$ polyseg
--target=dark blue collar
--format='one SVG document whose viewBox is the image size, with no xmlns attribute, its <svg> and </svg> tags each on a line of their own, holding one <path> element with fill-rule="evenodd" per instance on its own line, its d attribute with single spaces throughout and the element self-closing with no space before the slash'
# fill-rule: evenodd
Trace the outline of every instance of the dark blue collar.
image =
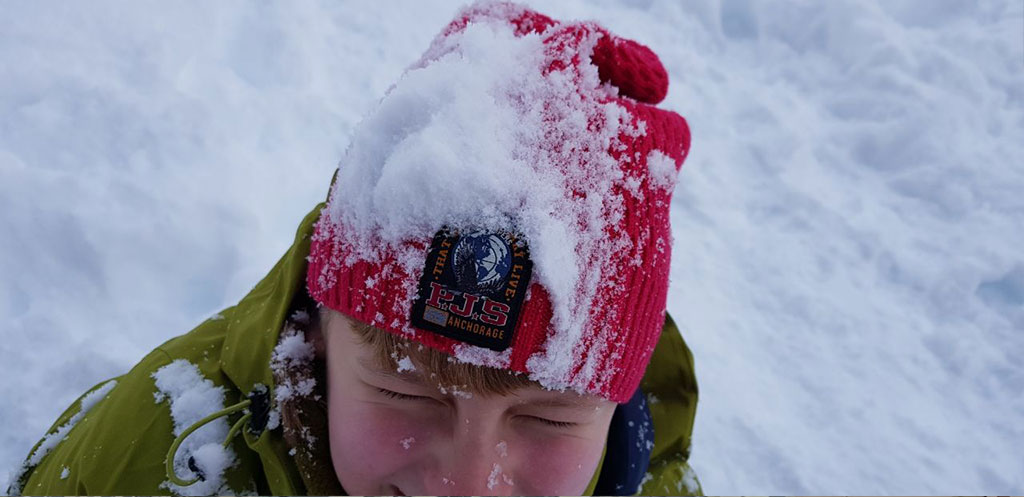
<svg viewBox="0 0 1024 498">
<path fill-rule="evenodd" d="M 648 469 L 650 456 L 654 445 L 654 429 L 645 394 L 639 388 L 628 402 L 617 407 L 612 419 L 608 434 L 606 450 L 601 472 L 594 492 L 594 496 L 613 496 L 632 495 L 636 493 Z"/>
</svg>

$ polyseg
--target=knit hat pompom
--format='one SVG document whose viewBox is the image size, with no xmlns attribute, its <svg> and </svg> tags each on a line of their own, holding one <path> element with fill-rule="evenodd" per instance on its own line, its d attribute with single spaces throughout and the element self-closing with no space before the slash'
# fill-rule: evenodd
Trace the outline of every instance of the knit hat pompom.
<svg viewBox="0 0 1024 498">
<path fill-rule="evenodd" d="M 656 55 L 645 46 L 613 36 L 595 23 L 561 23 L 512 3 L 483 3 L 467 8 L 435 39 L 422 58 L 409 68 L 355 131 L 313 236 L 307 282 L 311 295 L 321 304 L 364 322 L 450 354 L 460 361 L 524 372 L 547 388 L 595 393 L 617 402 L 628 401 L 638 386 L 663 326 L 671 246 L 669 204 L 677 173 L 689 149 L 689 130 L 682 116 L 652 106 L 667 94 L 668 76 Z"/>
</svg>

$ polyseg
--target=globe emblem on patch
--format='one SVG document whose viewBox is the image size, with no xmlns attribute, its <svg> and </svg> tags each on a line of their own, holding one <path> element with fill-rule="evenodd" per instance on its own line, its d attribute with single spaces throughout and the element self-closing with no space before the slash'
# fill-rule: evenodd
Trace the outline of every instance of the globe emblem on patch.
<svg viewBox="0 0 1024 498">
<path fill-rule="evenodd" d="M 491 292 L 501 287 L 510 269 L 512 260 L 510 248 L 505 239 L 495 234 L 484 232 L 474 232 L 460 238 L 455 248 L 452 262 L 457 284 L 461 290 L 474 293 Z"/>
</svg>

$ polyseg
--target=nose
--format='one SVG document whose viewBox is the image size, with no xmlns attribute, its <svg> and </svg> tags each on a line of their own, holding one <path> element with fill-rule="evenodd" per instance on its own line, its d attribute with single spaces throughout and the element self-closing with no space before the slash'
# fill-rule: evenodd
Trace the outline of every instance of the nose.
<svg viewBox="0 0 1024 498">
<path fill-rule="evenodd" d="M 513 474 L 513 462 L 509 454 L 508 444 L 493 430 L 469 423 L 454 432 L 451 443 L 442 454 L 438 455 L 438 473 L 428 478 L 430 482 L 425 483 L 429 494 L 456 496 L 509 496 L 517 494 Z"/>
</svg>

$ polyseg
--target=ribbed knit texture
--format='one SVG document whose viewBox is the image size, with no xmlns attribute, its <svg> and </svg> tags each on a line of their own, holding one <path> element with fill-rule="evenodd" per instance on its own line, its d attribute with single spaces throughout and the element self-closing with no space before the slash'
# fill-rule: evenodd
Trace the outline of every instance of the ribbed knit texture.
<svg viewBox="0 0 1024 498">
<path fill-rule="evenodd" d="M 626 204 L 623 220 L 609 228 L 609 236 L 627 235 L 634 247 L 610 268 L 586 267 L 587 272 L 599 272 L 611 285 L 602 286 L 594 300 L 572 375 L 578 373 L 592 353 L 603 352 L 597 371 L 584 390 L 620 403 L 628 401 L 637 389 L 655 346 L 664 321 L 671 254 L 671 233 L 669 223 L 671 188 L 653 184 L 648 172 L 648 158 L 655 149 L 671 159 L 678 171 L 690 148 L 690 134 L 685 120 L 676 113 L 652 107 L 666 96 L 668 85 L 667 73 L 655 54 L 648 48 L 633 41 L 617 38 L 593 23 L 562 25 L 543 15 L 508 3 L 486 8 L 469 8 L 443 31 L 441 37 L 457 32 L 473 21 L 498 16 L 515 27 L 518 36 L 532 31 L 544 34 L 558 29 L 578 38 L 594 29 L 602 33 L 591 58 L 602 81 L 618 87 L 620 97 L 613 100 L 629 111 L 634 126 L 643 122 L 644 133 L 637 137 L 621 134 L 620 138 L 626 149 L 609 151 L 623 170 L 643 179 L 641 198 L 619 191 Z M 421 274 L 407 275 L 391 254 L 377 262 L 359 261 L 346 264 L 350 256 L 338 241 L 347 240 L 324 215 L 317 224 L 309 260 L 308 286 L 311 296 L 322 304 L 358 320 L 413 339 L 425 345 L 452 354 L 459 342 L 410 325 L 410 309 Z M 509 370 L 529 373 L 527 359 L 544 350 L 545 342 L 552 329 L 552 303 L 545 288 L 534 281 L 524 302 L 511 345 Z M 425 255 L 434 233 L 423 233 L 406 244 Z M 609 342 L 608 346 L 592 344 L 599 337 Z M 558 35 L 553 43 L 564 43 L 565 36 Z M 428 56 L 418 64 L 430 64 Z"/>
</svg>

